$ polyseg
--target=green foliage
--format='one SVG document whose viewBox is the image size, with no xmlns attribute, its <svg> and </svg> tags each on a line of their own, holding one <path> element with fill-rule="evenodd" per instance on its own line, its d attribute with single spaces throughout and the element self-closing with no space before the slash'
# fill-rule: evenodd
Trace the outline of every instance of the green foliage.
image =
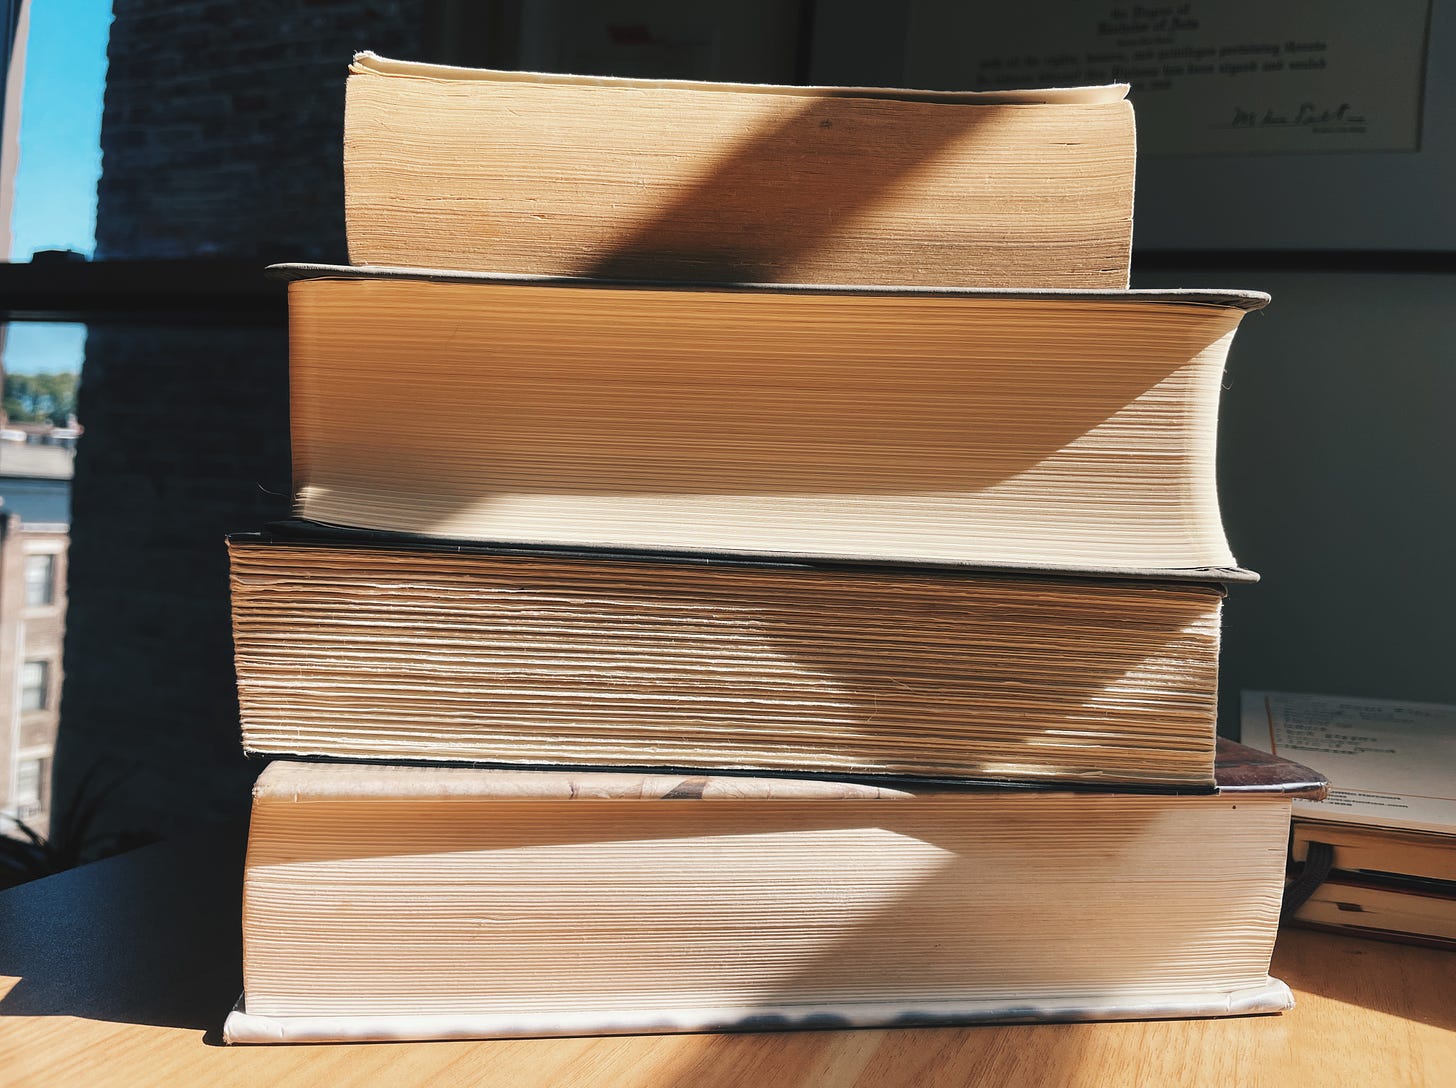
<svg viewBox="0 0 1456 1088">
<path fill-rule="evenodd" d="M 6 374 L 4 384 L 4 409 L 10 419 L 21 422 L 39 422 L 47 420 L 63 425 L 75 410 L 79 375 L 71 372 L 46 374 Z"/>
</svg>

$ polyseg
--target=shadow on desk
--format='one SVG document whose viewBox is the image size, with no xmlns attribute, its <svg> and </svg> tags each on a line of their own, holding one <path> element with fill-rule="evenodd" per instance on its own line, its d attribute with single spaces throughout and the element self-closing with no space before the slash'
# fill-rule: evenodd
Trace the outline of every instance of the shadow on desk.
<svg viewBox="0 0 1456 1088">
<path fill-rule="evenodd" d="M 1285 1017 L 1186 1023 L 1135 1022 L 1118 1025 L 1030 1025 L 1017 1028 L 837 1032 L 771 1036 L 695 1036 L 382 1046 L 431 1067 L 486 1054 L 528 1077 L 513 1084 L 612 1083 L 598 1075 L 650 1069 L 656 1084 L 740 1085 L 773 1081 L 788 1084 L 930 1084 L 953 1071 L 958 1084 L 986 1075 L 996 1082 L 1086 1084 L 1106 1053 L 1133 1053 L 1153 1073 L 1196 1055 L 1209 1083 L 1228 1084 L 1276 1051 L 1291 1063 L 1357 1038 L 1361 1061 L 1384 1063 L 1400 1058 L 1415 1072 L 1434 1059 L 1429 1029 L 1456 1030 L 1456 954 L 1297 930 L 1281 933 L 1273 972 L 1295 987 L 1301 1006 Z M 0 993 L 6 976 L 18 980 L 0 1002 L 0 1030 L 6 1018 L 61 1017 L 190 1031 L 178 1053 L 219 1052 L 209 1047 L 241 987 L 240 912 L 244 828 L 210 829 L 195 841 L 164 843 L 0 894 Z M 324 1044 L 313 1048 L 232 1048 L 229 1068 L 252 1070 L 265 1061 L 258 1051 L 306 1053 L 316 1065 L 361 1048 Z M 86 1063 L 108 1060 L 93 1049 L 102 1036 L 79 1025 L 65 1033 Z M 55 1062 L 56 1035 L 46 1035 L 46 1069 Z"/>
<path fill-rule="evenodd" d="M 19 978 L 0 1002 L 0 1016 L 74 1016 L 95 1020 L 216 1031 L 241 989 L 241 880 L 245 827 L 208 828 L 205 849 L 178 850 L 176 843 L 162 843 L 13 889 L 0 896 L 0 977 Z M 162 905 L 156 902 L 157 888 L 167 888 L 176 898 Z"/>
<path fill-rule="evenodd" d="M 1456 1032 L 1456 952 L 1322 933 L 1297 927 L 1281 929 L 1272 970 L 1298 991 L 1350 1006 Z"/>
</svg>

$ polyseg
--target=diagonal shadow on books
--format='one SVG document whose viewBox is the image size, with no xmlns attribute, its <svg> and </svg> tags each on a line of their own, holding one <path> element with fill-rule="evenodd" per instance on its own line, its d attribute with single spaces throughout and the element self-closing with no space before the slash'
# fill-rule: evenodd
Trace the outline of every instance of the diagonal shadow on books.
<svg viewBox="0 0 1456 1088">
<path fill-rule="evenodd" d="M 376 799 L 331 805 L 329 828 L 369 826 L 368 838 L 304 832 L 259 836 L 250 860 L 259 887 L 255 911 L 278 909 L 270 866 L 305 867 L 331 904 L 302 943 L 295 933 L 258 931 L 259 959 L 288 961 L 319 941 L 345 944 L 356 958 L 376 941 L 382 955 L 409 960 L 412 948 L 432 958 L 442 946 L 501 950 L 459 959 L 448 991 L 421 989 L 421 1007 L 470 1008 L 474 1001 L 539 1008 L 543 976 L 560 976 L 559 1008 L 612 1009 L 613 980 L 651 978 L 667 954 L 686 961 L 687 974 L 742 1011 L 742 1028 L 848 1027 L 833 1014 L 795 1021 L 793 1008 L 854 1001 L 870 988 L 902 1008 L 906 1027 L 948 1021 L 933 1009 L 966 993 L 968 977 L 993 1006 L 988 1015 L 1007 1020 L 1078 1019 L 1038 1007 L 1036 994 L 1054 994 L 1071 976 L 1092 1020 L 1109 1006 L 1164 1008 L 1180 991 L 1159 989 L 1165 962 L 1175 978 L 1192 962 L 1232 959 L 1238 967 L 1207 985 L 1215 992 L 1267 970 L 1267 943 L 1258 934 L 1230 937 L 1229 915 L 1249 918 L 1254 929 L 1275 924 L 1279 889 L 1260 877 L 1283 858 L 1245 854 L 1247 839 L 1223 834 L 1198 854 L 1185 847 L 1199 816 L 1164 799 L 1115 800 L 1092 812 L 1092 796 L 1016 812 L 1017 797 L 978 807 L 983 816 L 1000 811 L 1006 823 L 967 819 L 964 804 L 943 798 L 883 799 L 856 802 L 765 800 L 741 803 L 695 798 L 688 781 L 667 800 L 499 801 L 438 807 Z M 317 1002 L 353 1000 L 352 978 L 324 970 L 310 981 Z M 1112 910 L 1107 873 L 1143 862 L 1153 867 Z M 428 887 L 440 897 L 427 927 L 410 910 L 414 889 Z M 1018 865 L 1019 854 L 1034 842 L 1046 861 L 1032 872 Z M 1026 944 L 1026 926 L 1064 938 L 1042 948 Z M 1106 835 L 1067 834 L 1083 812 Z M 368 902 L 324 890 L 371 886 Z M 476 850 L 490 851 L 483 870 L 462 859 Z M 386 858 L 388 883 L 368 878 Z"/>
<path fill-rule="evenodd" d="M 866 126 L 865 103 L 861 96 L 845 96 L 850 112 L 840 108 L 840 96 L 825 92 L 779 122 L 752 133 L 727 149 L 694 183 L 662 203 L 652 216 L 623 237 L 609 241 L 601 253 L 583 256 L 578 275 L 641 280 L 677 279 L 733 283 L 758 283 L 798 279 L 793 270 L 807 255 L 832 242 L 837 232 L 913 181 L 916 174 L 974 129 L 995 125 L 985 119 L 995 111 L 949 107 L 927 112 L 916 126 L 901 124 L 893 103 L 884 103 L 884 133 L 862 137 L 876 146 L 875 171 L 864 169 L 863 154 L 854 140 L 842 143 L 843 166 L 825 154 L 822 140 L 812 138 L 819 130 L 849 121 Z M 993 147 L 997 136 L 988 130 L 986 139 Z M 711 207 L 711 217 L 699 212 Z"/>
<path fill-rule="evenodd" d="M 250 747 L 277 754 L 311 752 L 370 758 L 382 752 L 529 763 L 601 763 L 673 765 L 784 771 L 786 743 L 805 771 L 906 772 L 1013 777 L 1064 765 L 1087 773 L 1089 749 L 1156 735 L 1183 772 L 1194 773 L 1210 744 L 1219 592 L 1203 585 L 1165 586 L 1138 581 L 1067 584 L 926 573 L 764 568 L 554 558 L 498 558 L 391 551 L 383 574 L 368 549 L 352 557 L 330 547 L 235 548 L 245 732 Z M 340 630 L 320 618 L 346 613 L 354 621 Z M 275 577 L 293 582 L 286 593 L 273 586 Z"/>
<path fill-rule="evenodd" d="M 211 876 L 193 871 L 180 884 L 221 888 L 222 894 L 186 895 L 149 914 L 146 886 L 139 884 L 103 905 L 114 925 L 75 907 L 60 886 L 36 894 L 56 892 L 55 925 L 42 941 L 27 933 L 28 946 L 17 945 L 14 928 L 0 947 L 0 973 L 22 979 L 0 1004 L 0 1015 L 71 1015 L 198 1028 L 215 1027 L 236 974 L 237 895 L 222 851 Z M 944 129 L 925 128 L 916 143 L 895 149 L 882 173 L 833 176 L 831 186 L 792 184 L 762 166 L 764 161 L 783 162 L 785 144 L 832 118 L 822 103 L 812 103 L 791 120 L 741 143 L 712 171 L 646 224 L 582 266 L 584 275 L 656 279 L 668 274 L 703 280 L 766 281 L 824 242 L 845 219 L 862 214 L 964 130 L 963 111 L 948 110 Z M 1129 380 L 1109 380 L 1075 427 L 1053 434 L 1012 427 L 1027 437 L 1007 441 L 1004 463 L 994 473 L 970 474 L 967 465 L 931 454 L 944 448 L 940 441 L 892 449 L 871 439 L 848 454 L 840 435 L 810 428 L 797 436 L 789 458 L 748 464 L 730 460 L 737 487 L 746 492 L 812 493 L 823 488 L 823 469 L 854 472 L 846 457 L 899 465 L 886 490 L 907 491 L 986 487 L 1038 464 L 1169 376 L 1159 369 Z M 804 970 L 828 963 L 852 975 L 855 944 L 895 932 L 909 915 L 943 909 L 933 892 L 948 881 L 975 880 L 952 847 L 928 842 L 926 868 L 912 887 L 850 913 Z M 726 405 L 705 396 L 699 413 L 675 417 L 679 435 L 700 442 L 704 459 L 723 458 L 742 428 L 779 430 L 786 423 L 777 394 Z M 602 440 L 594 470 L 618 476 L 631 491 L 637 451 L 621 452 L 622 433 L 583 436 Z M 974 412 L 988 398 L 970 374 L 958 398 L 972 413 L 958 410 L 928 424 L 928 430 L 982 427 Z M 734 208 L 739 229 L 718 227 L 710 239 L 694 226 L 693 209 L 709 204 Z M 793 971 L 764 985 L 764 1004 L 791 998 L 798 983 Z M 127 925 L 149 925 L 155 938 L 143 961 L 126 942 Z M 66 941 L 84 967 L 79 975 L 58 972 L 59 958 L 46 952 Z M 901 409 L 893 384 L 858 391 L 883 405 L 890 416 Z M 418 489 L 423 481 L 412 468 L 405 482 Z M 186 923 L 166 932 L 167 918 L 185 917 Z M 776 231 L 763 228 L 786 219 L 794 226 Z M 376 842 L 381 851 L 392 848 L 387 833 Z M 1118 978 L 1118 964 L 1108 964 L 1108 979 Z M 764 833 L 788 829 L 764 823 Z M 874 830 L 896 835 L 893 825 Z M 749 384 L 764 377 L 749 372 Z"/>
<path fill-rule="evenodd" d="M 462 510 L 510 507 L 519 495 L 620 499 L 630 519 L 633 500 L 693 495 L 814 497 L 846 494 L 942 497 L 982 491 L 1029 472 L 1065 474 L 1067 448 L 1110 421 L 1139 423 L 1138 399 L 1179 386 L 1189 360 L 1214 344 L 1228 328 L 1159 329 L 1103 349 L 1078 319 L 1048 327 L 1044 313 L 1023 312 L 1047 353 L 1006 368 L 992 334 L 975 345 L 964 320 L 931 312 L 898 320 L 906 333 L 870 331 L 846 348 L 832 332 L 893 299 L 845 296 L 808 300 L 781 295 L 663 291 L 641 305 L 627 292 L 495 284 L 434 285 L 416 298 L 409 283 L 362 283 L 339 316 L 316 316 L 318 328 L 347 328 L 348 368 L 364 386 L 398 385 L 414 359 L 454 360 L 451 382 L 413 387 L 407 417 L 394 397 L 340 397 L 331 381 L 294 397 L 296 439 L 320 432 L 318 471 L 299 478 L 320 509 L 369 503 L 371 495 L 410 496 L 443 536 Z M 952 145 L 983 136 L 995 147 L 990 111 L 945 107 L 920 126 L 896 126 L 890 110 L 875 171 L 823 162 L 805 133 L 839 123 L 838 98 L 826 95 L 741 140 L 625 235 L 583 246 L 576 273 L 606 279 L 732 283 L 792 282 L 798 262 L 904 186 Z M 1099 350 L 1115 365 L 1078 367 L 1073 398 L 1057 358 L 1099 362 Z M 479 462 L 466 499 L 447 480 Z M 1149 360 L 1133 358 L 1154 339 L 1163 344 Z M 380 443 L 406 426 L 408 441 Z M 581 303 L 591 296 L 614 296 L 608 305 Z M 465 432 L 456 416 L 469 403 Z"/>
<path fill-rule="evenodd" d="M 304 479 L 310 487 L 408 496 L 443 522 L 466 500 L 485 507 L 511 494 L 680 495 L 966 494 L 982 491 L 1027 473 L 1058 477 L 1117 438 L 1157 423 L 1161 398 L 1186 398 L 1197 381 L 1190 363 L 1229 331 L 1218 322 L 1127 330 L 1114 346 L 1099 348 L 1075 319 L 1047 325 L 1037 304 L 1009 304 L 990 335 L 961 314 L 929 308 L 913 324 L 896 313 L 900 300 L 824 296 L 807 316 L 804 297 L 723 295 L 710 303 L 715 338 L 705 343 L 698 296 L 664 291 L 647 306 L 630 293 L 610 292 L 613 327 L 561 335 L 564 322 L 583 322 L 575 293 L 552 287 L 487 287 L 481 290 L 532 293 L 511 302 L 521 317 L 502 320 L 490 294 L 467 312 L 426 293 L 417 300 L 425 316 L 408 330 L 361 313 L 349 367 L 361 375 L 397 375 L 404 350 L 447 359 L 475 388 L 420 385 L 411 393 L 415 418 L 448 420 L 444 426 L 416 428 L 407 444 L 378 440 L 400 425 L 392 398 L 352 398 L 347 414 L 303 404 L 327 454 L 329 480 Z M 846 343 L 842 332 L 829 335 L 835 313 L 858 314 L 878 307 L 903 337 L 876 331 Z M 461 396 L 469 396 L 473 447 L 461 448 Z M 460 498 L 457 463 L 475 465 L 470 501 Z M 1008 330 L 1036 326 L 1035 340 L 1003 340 Z M 1078 442 L 1095 431 L 1103 447 L 1078 453 Z M 785 322 L 758 326 L 782 305 Z M 1036 358 L 1019 358 L 1032 341 L 1039 345 Z"/>
</svg>

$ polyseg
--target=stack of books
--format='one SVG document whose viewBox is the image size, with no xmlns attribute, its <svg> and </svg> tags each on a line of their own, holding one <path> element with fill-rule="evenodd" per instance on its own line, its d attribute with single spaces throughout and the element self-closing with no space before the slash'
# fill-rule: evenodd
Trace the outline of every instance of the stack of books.
<svg viewBox="0 0 1456 1088">
<path fill-rule="evenodd" d="M 1244 691 L 1242 738 L 1262 750 L 1317 762 L 1330 778 L 1328 797 L 1295 802 L 1290 843 L 1290 870 L 1296 879 L 1285 904 L 1285 916 L 1304 926 L 1390 941 L 1456 949 L 1456 719 L 1456 706 L 1351 697 Z"/>
<path fill-rule="evenodd" d="M 362 54 L 348 79 L 345 170 L 351 267 L 290 266 L 292 433 L 299 519 L 230 540 L 236 654 L 245 747 L 277 758 L 257 782 L 244 888 L 244 998 L 226 1025 L 230 1041 L 427 1038 L 1213 1015 L 1283 1010 L 1290 992 L 1267 974 L 1281 899 L 1291 799 L 1323 789 L 1312 771 L 1215 740 L 1219 622 L 1225 586 L 1254 577 L 1236 566 L 1220 523 L 1213 468 L 1218 392 L 1231 337 L 1257 292 L 1127 291 L 1135 134 L 1125 87 L 984 94 L 747 86 L 495 73 L 402 63 Z"/>
</svg>

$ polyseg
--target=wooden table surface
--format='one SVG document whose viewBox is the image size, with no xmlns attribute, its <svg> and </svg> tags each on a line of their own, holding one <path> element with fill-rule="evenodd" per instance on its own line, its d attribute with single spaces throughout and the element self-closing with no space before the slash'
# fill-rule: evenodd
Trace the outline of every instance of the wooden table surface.
<svg viewBox="0 0 1456 1088">
<path fill-rule="evenodd" d="M 1177 1085 L 1259 1086 L 1456 1086 L 1456 954 L 1292 930 L 1280 935 L 1273 972 L 1294 987 L 1299 1007 L 1281 1016 L 1195 1021 L 791 1033 L 225 1048 L 219 1027 L 239 989 L 239 905 L 241 832 L 231 831 L 184 844 L 162 844 L 0 894 L 0 1086 L 126 1085 L 291 1086 L 413 1085 L 554 1086 L 873 1086 L 1054 1085 L 1058 1086 Z"/>
</svg>

